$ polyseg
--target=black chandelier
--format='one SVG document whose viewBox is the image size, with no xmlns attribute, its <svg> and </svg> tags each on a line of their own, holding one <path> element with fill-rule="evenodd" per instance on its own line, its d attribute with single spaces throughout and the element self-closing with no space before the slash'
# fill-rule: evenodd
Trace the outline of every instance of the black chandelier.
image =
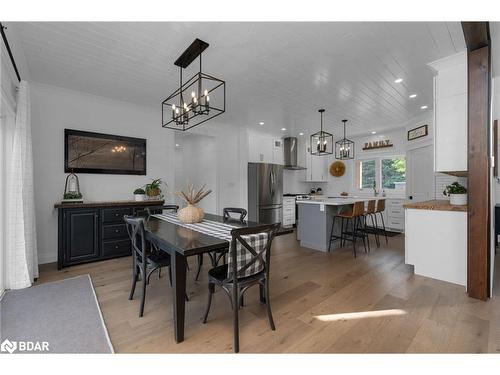
<svg viewBox="0 0 500 375">
<path fill-rule="evenodd" d="M 323 122 L 322 120 L 325 109 L 319 109 L 318 111 L 321 117 L 321 127 L 319 132 L 315 133 L 310 136 L 310 151 L 311 155 L 315 155 L 319 156 L 333 154 L 333 134 L 323 131 Z"/>
<path fill-rule="evenodd" d="M 202 72 L 202 52 L 210 45 L 199 39 L 195 39 L 194 41 L 173 64 L 180 67 L 180 86 L 173 93 L 162 102 L 162 127 L 171 129 L 185 131 L 209 120 L 225 112 L 225 81 L 219 79 Z M 183 83 L 183 69 L 187 68 L 198 56 L 199 58 L 199 72 L 197 73 L 187 81 Z"/>
<path fill-rule="evenodd" d="M 355 143 L 352 141 L 346 138 L 346 122 L 349 120 L 342 120 L 343 124 L 344 132 L 343 138 L 335 143 L 335 158 L 341 160 L 354 159 L 355 149 Z"/>
</svg>

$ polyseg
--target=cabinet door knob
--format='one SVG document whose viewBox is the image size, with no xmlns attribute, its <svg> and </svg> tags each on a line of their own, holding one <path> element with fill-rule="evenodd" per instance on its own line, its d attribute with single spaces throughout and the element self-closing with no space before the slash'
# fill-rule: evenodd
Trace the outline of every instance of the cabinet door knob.
<svg viewBox="0 0 500 375">
<path fill-rule="evenodd" d="M 115 233 L 118 233 L 119 231 L 120 230 L 115 230 Z"/>
<path fill-rule="evenodd" d="M 118 249 L 120 247 L 117 245 L 115 245 L 115 249 Z"/>
</svg>

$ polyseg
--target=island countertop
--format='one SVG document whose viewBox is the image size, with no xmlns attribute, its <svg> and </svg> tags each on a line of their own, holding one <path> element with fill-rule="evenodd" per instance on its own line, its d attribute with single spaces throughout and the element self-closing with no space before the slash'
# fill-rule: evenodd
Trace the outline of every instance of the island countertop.
<svg viewBox="0 0 500 375">
<path fill-rule="evenodd" d="M 430 200 L 428 201 L 419 202 L 413 203 L 409 203 L 402 205 L 406 209 L 414 209 L 429 210 L 446 211 L 467 212 L 467 205 L 451 205 L 448 200 Z"/>
<path fill-rule="evenodd" d="M 297 204 L 308 204 L 327 205 L 334 206 L 351 205 L 357 202 L 366 202 L 372 200 L 384 199 L 386 200 L 391 198 L 385 197 L 357 197 L 335 198 L 319 198 L 315 197 L 317 198 L 302 200 L 297 200 Z"/>
</svg>

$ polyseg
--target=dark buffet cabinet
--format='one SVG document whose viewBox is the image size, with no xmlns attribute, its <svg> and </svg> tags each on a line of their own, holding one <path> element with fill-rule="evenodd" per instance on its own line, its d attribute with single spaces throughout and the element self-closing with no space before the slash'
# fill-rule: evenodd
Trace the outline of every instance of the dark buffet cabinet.
<svg viewBox="0 0 500 375">
<path fill-rule="evenodd" d="M 161 210 L 164 201 L 145 201 L 141 202 L 129 201 L 119 202 L 98 202 L 57 204 L 53 207 L 58 208 L 58 269 L 68 266 L 131 255 L 131 245 L 123 218 L 124 215 L 135 215 L 149 207 L 154 211 Z"/>
</svg>

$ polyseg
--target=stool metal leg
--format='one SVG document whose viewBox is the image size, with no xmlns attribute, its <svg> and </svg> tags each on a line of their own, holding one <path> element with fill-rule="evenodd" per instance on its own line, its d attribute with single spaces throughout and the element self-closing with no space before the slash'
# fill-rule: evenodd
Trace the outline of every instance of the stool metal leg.
<svg viewBox="0 0 500 375">
<path fill-rule="evenodd" d="M 388 239 L 385 225 L 384 221 L 383 214 L 382 212 L 379 212 L 381 217 L 383 229 L 383 232 L 386 240 L 386 244 L 388 244 Z"/>
</svg>

